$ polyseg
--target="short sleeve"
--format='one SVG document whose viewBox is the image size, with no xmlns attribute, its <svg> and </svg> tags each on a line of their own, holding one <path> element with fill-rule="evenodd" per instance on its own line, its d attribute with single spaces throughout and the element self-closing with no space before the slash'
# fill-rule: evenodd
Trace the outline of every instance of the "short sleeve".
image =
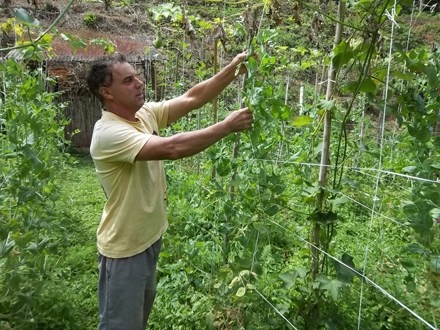
<svg viewBox="0 0 440 330">
<path fill-rule="evenodd" d="M 167 127 L 169 111 L 169 107 L 170 103 L 169 101 L 166 101 L 162 102 L 153 102 L 145 103 L 142 108 L 146 111 L 151 113 L 154 117 L 156 120 L 157 125 L 159 129 L 161 129 Z"/>
<path fill-rule="evenodd" d="M 135 159 L 137 155 L 145 144 L 151 137 L 153 135 L 140 132 L 129 125 L 125 125 L 124 122 L 106 126 L 99 136 L 97 155 L 94 158 L 111 162 L 123 162 L 134 163 Z"/>
</svg>

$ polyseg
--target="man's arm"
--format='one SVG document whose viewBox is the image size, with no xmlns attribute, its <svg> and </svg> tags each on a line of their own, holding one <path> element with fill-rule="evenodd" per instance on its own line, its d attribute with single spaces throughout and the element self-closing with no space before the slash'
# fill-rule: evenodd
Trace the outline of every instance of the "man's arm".
<svg viewBox="0 0 440 330">
<path fill-rule="evenodd" d="M 253 120 L 252 112 L 246 108 L 233 112 L 221 122 L 200 130 L 190 132 L 180 133 L 170 137 L 164 137 L 152 136 L 139 152 L 135 159 L 137 161 L 160 160 L 173 160 L 191 156 L 196 154 L 206 149 L 224 137 L 231 133 L 247 130 L 251 127 Z"/>
<path fill-rule="evenodd" d="M 184 116 L 192 110 L 196 109 L 211 101 L 218 95 L 233 81 L 237 67 L 247 59 L 248 50 L 235 57 L 229 65 L 224 68 L 217 74 L 211 78 L 198 84 L 182 95 L 174 99 L 170 100 L 170 106 L 168 119 L 167 123 L 168 125 Z M 246 72 L 246 68 L 243 64 L 238 74 L 243 74 Z M 252 55 L 257 59 L 257 55 L 256 53 Z"/>
</svg>

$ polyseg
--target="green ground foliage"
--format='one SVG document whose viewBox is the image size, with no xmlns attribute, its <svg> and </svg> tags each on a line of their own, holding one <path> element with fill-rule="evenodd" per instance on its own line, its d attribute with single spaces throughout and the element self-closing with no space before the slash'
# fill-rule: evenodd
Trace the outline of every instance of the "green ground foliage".
<svg viewBox="0 0 440 330">
<path fill-rule="evenodd" d="M 158 293 L 150 321 L 151 329 L 391 329 L 435 329 L 440 321 L 439 281 L 440 277 L 440 177 L 439 88 L 438 14 L 427 9 L 422 13 L 409 1 L 362 1 L 348 0 L 344 31 L 340 42 L 333 47 L 338 6 L 334 2 L 250 1 L 234 3 L 210 1 L 165 2 L 104 2 L 107 17 L 126 11 L 139 13 L 150 24 L 152 39 L 162 37 L 160 51 L 164 57 L 158 77 L 165 98 L 176 96 L 195 83 L 212 75 L 212 39 L 196 45 L 195 40 L 217 34 L 222 65 L 244 48 L 258 51 L 259 61 L 249 58 L 247 78 L 233 83 L 219 97 L 216 115 L 210 103 L 161 132 L 164 136 L 208 126 L 244 104 L 254 112 L 254 127 L 246 133 L 231 135 L 199 155 L 165 164 L 168 187 L 169 231 L 164 235 L 158 270 Z M 96 329 L 98 322 L 96 233 L 105 199 L 88 151 L 71 149 L 64 133 L 63 105 L 46 87 L 54 82 L 45 76 L 38 64 L 54 38 L 61 38 L 76 49 L 88 44 L 78 36 L 50 28 L 44 31 L 29 10 L 14 8 L 2 27 L 5 34 L 13 32 L 23 39 L 17 50 L 22 55 L 1 62 L 0 163 L 0 329 Z M 85 2 L 81 24 L 97 30 L 106 18 L 90 2 Z M 92 42 L 110 53 L 115 49 L 111 40 L 96 39 Z M 326 95 L 328 67 L 335 68 L 335 84 Z M 324 139 L 325 118 L 330 118 L 328 139 Z M 328 142 L 329 162 L 321 160 Z M 327 168 L 326 180 L 321 180 L 322 168 Z M 305 90 L 300 106 L 299 87 Z M 397 27 L 387 15 L 395 16 Z M 1 44 L 10 50 L 15 46 Z"/>
</svg>

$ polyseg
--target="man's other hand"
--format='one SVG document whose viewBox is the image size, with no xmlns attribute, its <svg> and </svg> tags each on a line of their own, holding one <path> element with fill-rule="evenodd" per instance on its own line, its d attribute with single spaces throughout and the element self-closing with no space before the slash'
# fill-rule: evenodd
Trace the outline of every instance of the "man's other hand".
<svg viewBox="0 0 440 330">
<path fill-rule="evenodd" d="M 247 69 L 245 65 L 243 64 L 246 60 L 248 56 L 248 50 L 245 51 L 239 54 L 232 60 L 231 65 L 233 65 L 236 69 L 239 65 L 240 67 L 240 68 L 237 75 L 241 75 L 247 73 Z M 258 62 L 259 59 L 258 56 L 257 52 L 255 51 L 252 55 L 253 58 Z"/>
<path fill-rule="evenodd" d="M 234 111 L 225 118 L 223 122 L 230 131 L 231 133 L 234 132 L 238 132 L 247 130 L 251 128 L 252 127 L 253 119 L 253 115 L 251 111 L 247 108 L 245 108 L 235 111 Z"/>
</svg>

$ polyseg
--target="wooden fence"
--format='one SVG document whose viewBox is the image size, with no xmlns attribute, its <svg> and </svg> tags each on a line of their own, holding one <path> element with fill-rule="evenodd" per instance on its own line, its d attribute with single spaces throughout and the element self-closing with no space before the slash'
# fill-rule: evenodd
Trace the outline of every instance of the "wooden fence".
<svg viewBox="0 0 440 330">
<path fill-rule="evenodd" d="M 66 139 L 70 140 L 73 146 L 77 148 L 89 148 L 91 140 L 94 124 L 100 119 L 102 106 L 100 101 L 96 98 L 92 96 L 84 96 L 70 97 L 67 95 L 62 95 L 59 99 L 60 102 L 68 102 L 67 106 L 64 110 L 65 117 L 71 121 L 65 128 L 65 135 Z"/>
</svg>

